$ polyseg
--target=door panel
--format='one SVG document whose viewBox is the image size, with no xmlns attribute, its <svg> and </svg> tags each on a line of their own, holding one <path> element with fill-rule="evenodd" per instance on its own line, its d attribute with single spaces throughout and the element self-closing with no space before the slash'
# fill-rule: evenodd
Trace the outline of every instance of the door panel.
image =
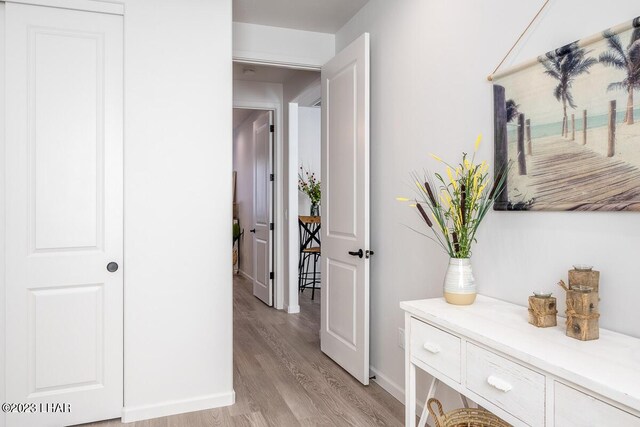
<svg viewBox="0 0 640 427">
<path fill-rule="evenodd" d="M 7 414 L 7 425 L 65 425 L 120 417 L 123 403 L 123 283 L 122 268 L 110 274 L 105 267 L 111 260 L 121 265 L 123 256 L 123 16 L 10 3 L 5 3 L 6 73 L 6 297 L 7 401 L 25 403 L 68 403 L 72 410 L 60 413 Z"/>
<path fill-rule="evenodd" d="M 369 383 L 369 260 L 368 256 L 369 242 L 369 35 L 364 34 L 323 66 L 322 71 L 322 223 L 322 256 L 325 272 L 322 276 L 321 321 L 321 347 L 324 352 L 365 385 Z M 354 257 L 348 253 L 362 250 L 363 257 Z"/>
<path fill-rule="evenodd" d="M 97 169 L 103 165 L 98 156 L 102 151 L 103 142 L 96 128 L 104 126 L 104 94 L 98 89 L 104 82 L 104 76 L 98 74 L 104 67 L 103 41 L 101 36 L 80 31 L 59 30 L 30 27 L 28 35 L 30 42 L 28 60 L 31 64 L 28 80 L 33 84 L 29 94 L 28 116 L 32 120 L 29 153 L 29 160 L 32 173 L 29 184 L 33 197 L 30 201 L 30 211 L 33 217 L 34 250 L 55 250 L 98 246 L 98 240 L 102 241 L 103 233 L 101 227 L 104 218 L 98 208 L 98 201 L 104 197 L 103 192 L 102 171 Z M 64 115 L 74 118 L 74 126 L 70 129 Z M 64 98 L 66 109 L 57 108 Z"/>
<path fill-rule="evenodd" d="M 68 389 L 103 383 L 102 368 L 104 361 L 104 313 L 102 307 L 104 303 L 103 284 L 29 290 L 29 335 L 33 337 L 32 357 L 35 371 L 33 377 L 35 383 L 32 388 L 32 395 L 55 391 L 59 392 Z M 75 357 L 67 357 L 66 349 L 72 349 Z M 87 319 L 96 319 L 88 323 Z"/>
<path fill-rule="evenodd" d="M 327 159 L 330 163 L 331 173 L 327 182 L 327 192 L 330 196 L 327 207 L 326 223 L 328 235 L 332 237 L 341 237 L 356 241 L 357 237 L 356 223 L 357 207 L 356 202 L 357 162 L 358 129 L 355 108 L 350 108 L 357 96 L 357 76 L 356 61 L 348 64 L 327 82 L 326 88 L 331 108 L 327 108 Z"/>
<path fill-rule="evenodd" d="M 273 281 L 270 276 L 272 269 L 272 232 L 269 225 L 273 222 L 272 203 L 272 183 L 269 178 L 272 171 L 272 143 L 273 133 L 271 132 L 272 112 L 265 112 L 253 123 L 254 149 L 254 225 L 255 230 L 253 243 L 254 251 L 254 273 L 253 294 L 268 305 L 273 305 Z"/>
<path fill-rule="evenodd" d="M 339 263 L 334 260 L 328 260 L 327 267 L 328 283 L 339 285 L 327 287 L 325 294 L 326 301 L 330 302 L 327 306 L 328 314 L 327 319 L 327 333 L 351 348 L 355 350 L 357 343 L 357 335 L 356 328 L 357 322 L 355 318 L 357 311 L 357 267 L 351 265 Z"/>
</svg>

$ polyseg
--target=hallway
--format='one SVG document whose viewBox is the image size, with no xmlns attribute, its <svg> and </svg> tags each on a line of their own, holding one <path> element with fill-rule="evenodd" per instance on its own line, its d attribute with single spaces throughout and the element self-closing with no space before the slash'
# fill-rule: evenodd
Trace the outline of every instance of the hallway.
<svg viewBox="0 0 640 427">
<path fill-rule="evenodd" d="M 118 426 L 137 427 L 271 426 L 276 427 L 303 426 L 403 426 L 404 406 L 374 382 L 364 387 L 321 352 L 319 340 L 320 300 L 317 293 L 313 302 L 309 291 L 300 295 L 301 313 L 292 315 L 269 308 L 251 294 L 251 283 L 240 276 L 234 276 L 234 387 L 236 394 L 236 404 L 229 407 L 172 416 L 128 424 L 123 424 L 118 420 L 89 424 L 96 427 L 114 427 Z"/>
</svg>

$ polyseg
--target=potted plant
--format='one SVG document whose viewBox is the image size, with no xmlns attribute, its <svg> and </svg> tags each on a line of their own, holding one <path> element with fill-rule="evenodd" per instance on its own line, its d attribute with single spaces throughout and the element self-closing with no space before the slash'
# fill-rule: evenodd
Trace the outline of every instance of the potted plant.
<svg viewBox="0 0 640 427">
<path fill-rule="evenodd" d="M 508 166 L 499 172 L 494 180 L 490 179 L 488 172 L 489 166 L 486 161 L 475 164 L 475 152 L 469 161 L 467 153 L 463 153 L 461 162 L 457 166 L 453 166 L 434 154 L 430 155 L 446 167 L 446 178 L 439 173 L 420 175 L 414 172 L 412 176 L 419 196 L 414 199 L 399 197 L 398 201 L 411 202 L 433 234 L 435 238 L 422 234 L 438 243 L 450 258 L 449 264 L 444 282 L 444 297 L 450 304 L 469 305 L 475 301 L 477 291 L 470 261 L 472 245 L 476 242 L 476 234 L 480 224 L 496 199 L 504 189 L 508 170 Z M 474 143 L 476 152 L 481 141 L 481 134 Z"/>
<path fill-rule="evenodd" d="M 300 170 L 298 174 L 299 181 L 298 182 L 298 189 L 309 197 L 311 203 L 310 212 L 310 216 L 320 216 L 319 207 L 321 199 L 321 182 L 315 177 L 315 173 L 311 173 L 300 167 Z"/>
</svg>

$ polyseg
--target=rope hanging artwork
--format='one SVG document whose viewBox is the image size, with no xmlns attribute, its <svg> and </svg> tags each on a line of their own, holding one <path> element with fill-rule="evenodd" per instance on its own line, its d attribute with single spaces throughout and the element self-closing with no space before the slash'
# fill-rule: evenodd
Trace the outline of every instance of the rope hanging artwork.
<svg viewBox="0 0 640 427">
<path fill-rule="evenodd" d="M 550 0 L 546 0 L 541 7 L 535 15 L 531 20 L 527 26 L 514 43 L 490 75 L 487 77 L 488 81 L 492 81 L 494 76 L 497 72 L 499 68 L 503 65 L 506 60 L 528 31 L 541 14 L 548 4 L 549 4 Z"/>
</svg>

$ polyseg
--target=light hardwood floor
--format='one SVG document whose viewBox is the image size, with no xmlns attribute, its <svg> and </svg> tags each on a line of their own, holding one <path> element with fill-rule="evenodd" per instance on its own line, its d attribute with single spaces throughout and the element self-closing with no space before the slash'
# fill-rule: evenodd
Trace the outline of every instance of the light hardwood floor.
<svg viewBox="0 0 640 427">
<path fill-rule="evenodd" d="M 319 332 L 320 326 L 320 298 L 317 290 L 315 301 L 311 301 L 311 291 L 306 291 L 300 295 L 301 313 L 292 315 L 268 307 L 252 295 L 250 282 L 236 275 L 234 282 L 234 387 L 236 394 L 236 404 L 228 407 L 172 416 L 123 425 L 118 419 L 89 425 L 93 427 L 114 427 L 118 426 L 137 427 L 271 426 L 278 427 L 301 426 L 403 426 L 404 406 L 374 382 L 365 388 L 320 351 Z"/>
</svg>

